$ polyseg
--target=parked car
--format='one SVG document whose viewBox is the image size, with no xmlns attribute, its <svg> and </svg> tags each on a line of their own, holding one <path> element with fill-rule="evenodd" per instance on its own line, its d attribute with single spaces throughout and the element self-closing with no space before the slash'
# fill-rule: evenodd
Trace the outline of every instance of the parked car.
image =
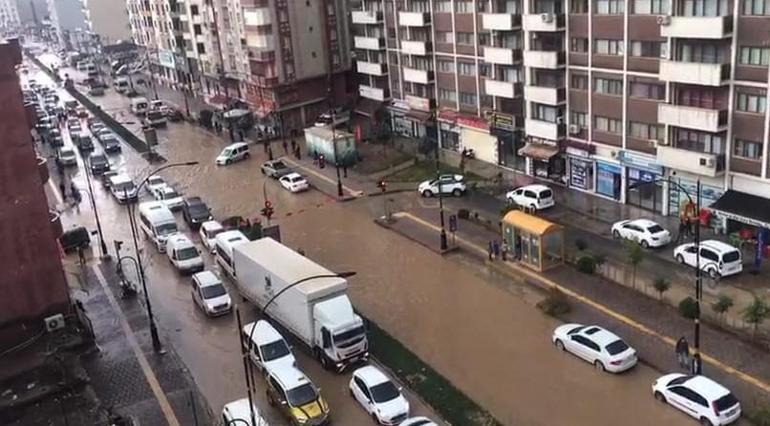
<svg viewBox="0 0 770 426">
<path fill-rule="evenodd" d="M 114 135 L 114 133 L 109 129 L 105 127 L 101 128 L 94 132 L 92 132 L 95 137 L 100 140 L 110 135 Z"/>
<path fill-rule="evenodd" d="M 510 203 L 514 204 L 535 210 L 540 210 L 552 207 L 556 204 L 553 196 L 553 192 L 548 186 L 537 184 L 533 184 L 514 189 L 506 194 L 506 200 Z"/>
<path fill-rule="evenodd" d="M 716 240 L 707 240 L 701 242 L 700 249 L 700 269 L 708 274 L 711 278 L 715 278 L 737 274 L 743 271 L 742 256 L 740 250 L 726 243 Z M 674 257 L 678 262 L 695 268 L 697 261 L 697 249 L 694 243 L 688 243 L 677 246 L 674 250 Z"/>
<path fill-rule="evenodd" d="M 102 174 L 110 169 L 110 164 L 105 154 L 98 152 L 94 152 L 89 155 L 88 159 L 89 167 L 93 176 Z"/>
<path fill-rule="evenodd" d="M 89 151 L 94 149 L 94 145 L 91 136 L 81 132 L 76 135 L 72 136 L 73 143 L 77 145 L 78 149 L 82 151 Z"/>
<path fill-rule="evenodd" d="M 305 178 L 298 173 L 293 172 L 280 177 L 279 180 L 280 184 L 287 190 L 293 193 L 304 191 L 309 189 L 309 184 Z"/>
<path fill-rule="evenodd" d="M 154 196 L 156 190 L 160 188 L 168 185 L 164 179 L 159 175 L 152 175 L 146 180 L 145 187 L 148 192 Z"/>
<path fill-rule="evenodd" d="M 219 277 L 211 271 L 207 270 L 192 275 L 192 297 L 196 304 L 209 316 L 216 316 L 228 314 L 232 309 L 232 301 L 223 284 Z"/>
<path fill-rule="evenodd" d="M 166 253 L 171 264 L 181 273 L 193 273 L 202 271 L 204 267 L 204 263 L 199 251 L 188 237 L 185 234 L 179 233 L 168 236 L 166 243 Z"/>
<path fill-rule="evenodd" d="M 254 364 L 261 370 L 273 368 L 280 365 L 291 366 L 296 366 L 296 360 L 289 345 L 282 335 L 266 320 L 260 320 L 256 322 L 247 324 L 243 327 L 242 334 L 242 341 L 247 343 L 246 351 Z"/>
<path fill-rule="evenodd" d="M 118 139 L 113 133 L 109 135 L 103 136 L 100 140 L 101 143 L 105 152 L 109 153 L 120 152 L 122 149 L 121 145 Z"/>
<path fill-rule="evenodd" d="M 426 417 L 422 416 L 418 416 L 416 417 L 412 417 L 407 419 L 402 422 L 399 426 L 440 426 L 435 422 Z"/>
<path fill-rule="evenodd" d="M 661 247 L 667 245 L 671 240 L 670 232 L 662 227 L 657 223 L 651 220 L 645 219 L 637 219 L 633 220 L 624 220 L 614 223 L 611 228 L 612 235 L 616 238 L 621 238 L 637 242 L 644 248 L 653 247 Z"/>
<path fill-rule="evenodd" d="M 238 400 L 230 402 L 224 405 L 221 415 L 221 419 L 223 422 L 223 426 L 239 426 L 270 426 L 262 417 L 257 406 L 255 404 L 251 404 L 251 408 L 249 408 L 249 398 L 243 398 Z M 256 424 L 251 424 L 251 415 L 253 411 Z"/>
<path fill-rule="evenodd" d="M 599 326 L 574 324 L 565 324 L 556 328 L 553 333 L 552 340 L 559 350 L 565 350 L 594 365 L 597 370 L 617 373 L 628 370 L 636 365 L 638 360 L 636 351 L 615 334 Z"/>
<path fill-rule="evenodd" d="M 88 127 L 91 132 L 95 134 L 96 133 L 102 129 L 106 128 L 106 127 L 103 122 L 96 120 L 92 120 L 92 121 L 88 123 Z"/>
<path fill-rule="evenodd" d="M 374 366 L 365 366 L 354 371 L 349 385 L 350 393 L 376 422 L 382 425 L 397 425 L 408 418 L 410 408 L 409 403 L 402 394 L 400 389 L 382 372 Z"/>
<path fill-rule="evenodd" d="M 249 158 L 249 146 L 243 142 L 236 142 L 225 147 L 215 160 L 216 165 L 228 165 L 234 162 Z"/>
<path fill-rule="evenodd" d="M 59 147 L 63 146 L 64 142 L 60 131 L 57 127 L 48 131 L 47 140 L 52 147 Z"/>
<path fill-rule="evenodd" d="M 87 229 L 81 226 L 77 226 L 66 230 L 59 237 L 59 242 L 65 253 L 80 247 L 87 248 L 90 246 L 90 235 Z"/>
<path fill-rule="evenodd" d="M 81 132 L 82 131 L 82 127 L 79 120 L 75 119 L 72 119 L 67 122 L 67 128 L 71 136 L 72 135 L 77 134 Z"/>
<path fill-rule="evenodd" d="M 270 405 L 282 411 L 284 415 L 290 419 L 290 423 L 295 425 L 310 424 L 320 425 L 327 423 L 329 416 L 329 409 L 328 405 L 316 387 L 307 376 L 294 366 L 278 365 L 265 371 L 266 387 L 267 398 Z"/>
<path fill-rule="evenodd" d="M 183 200 L 182 213 L 185 221 L 191 229 L 196 230 L 199 228 L 202 223 L 212 219 L 211 213 L 208 207 L 200 197 L 190 197 Z"/>
<path fill-rule="evenodd" d="M 201 239 L 202 244 L 213 254 L 216 250 L 216 236 L 220 233 L 225 231 L 225 229 L 218 221 L 213 220 L 202 223 L 199 230 L 199 234 Z"/>
<path fill-rule="evenodd" d="M 652 390 L 654 397 L 659 401 L 671 405 L 698 420 L 701 424 L 715 426 L 726 425 L 735 421 L 741 416 L 741 404 L 729 390 L 716 382 L 702 375 L 691 376 L 678 373 L 663 375 L 653 383 Z"/>
<path fill-rule="evenodd" d="M 265 162 L 261 166 L 261 172 L 265 175 L 272 178 L 277 179 L 288 174 L 292 172 L 292 171 L 282 160 L 278 159 Z"/>
<path fill-rule="evenodd" d="M 110 188 L 110 180 L 113 176 L 117 176 L 120 172 L 111 170 L 104 172 L 101 176 L 102 184 L 103 184 L 105 188 Z"/>
<path fill-rule="evenodd" d="M 135 200 L 138 195 L 136 186 L 130 177 L 124 174 L 118 174 L 109 178 L 109 187 L 112 194 L 119 203 L 124 203 L 130 200 Z"/>
<path fill-rule="evenodd" d="M 169 209 L 173 211 L 181 209 L 183 204 L 183 198 L 175 189 L 170 186 L 166 185 L 167 186 L 160 187 L 155 190 L 154 195 L 156 199 L 161 202 Z"/>
<path fill-rule="evenodd" d="M 455 174 L 445 174 L 436 179 L 426 180 L 419 184 L 418 189 L 418 193 L 424 197 L 431 197 L 439 194 L 439 186 L 442 194 L 451 194 L 458 197 L 464 194 L 467 190 L 463 175 Z"/>
<path fill-rule="evenodd" d="M 77 166 L 77 156 L 74 149 L 70 146 L 64 146 L 59 148 L 57 152 L 56 161 L 60 166 Z"/>
</svg>

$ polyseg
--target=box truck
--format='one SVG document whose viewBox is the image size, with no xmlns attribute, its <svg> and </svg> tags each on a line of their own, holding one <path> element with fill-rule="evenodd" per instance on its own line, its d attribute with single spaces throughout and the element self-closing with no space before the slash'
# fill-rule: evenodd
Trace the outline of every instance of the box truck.
<svg viewBox="0 0 770 426">
<path fill-rule="evenodd" d="M 325 368 L 340 372 L 353 363 L 368 358 L 368 342 L 362 318 L 355 313 L 347 295 L 348 281 L 269 237 L 237 245 L 233 249 L 233 259 L 236 276 L 236 287 L 241 295 L 261 309 L 277 294 L 287 289 L 267 307 L 266 314 L 292 333 L 308 347 Z M 301 284 L 291 285 L 302 280 Z"/>
</svg>

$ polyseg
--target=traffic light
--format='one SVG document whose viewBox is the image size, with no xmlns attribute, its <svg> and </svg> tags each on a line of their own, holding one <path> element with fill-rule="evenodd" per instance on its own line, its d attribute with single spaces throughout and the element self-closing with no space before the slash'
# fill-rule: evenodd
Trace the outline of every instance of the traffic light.
<svg viewBox="0 0 770 426">
<path fill-rule="evenodd" d="M 377 183 L 377 187 L 382 191 L 380 192 L 385 193 L 387 188 L 387 184 L 385 180 L 381 180 Z"/>
<path fill-rule="evenodd" d="M 261 214 L 266 217 L 267 220 L 271 220 L 270 219 L 274 213 L 274 210 L 270 201 L 266 200 L 263 209 L 261 210 Z"/>
</svg>

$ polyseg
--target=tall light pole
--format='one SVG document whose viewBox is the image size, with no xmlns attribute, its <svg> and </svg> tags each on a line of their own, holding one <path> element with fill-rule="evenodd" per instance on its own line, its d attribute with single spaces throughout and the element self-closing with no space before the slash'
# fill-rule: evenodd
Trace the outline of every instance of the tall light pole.
<svg viewBox="0 0 770 426">
<path fill-rule="evenodd" d="M 102 259 L 109 259 L 109 255 L 107 247 L 104 239 L 97 207 L 96 205 L 91 181 L 90 176 L 92 172 L 91 163 L 90 157 L 89 156 L 88 161 L 87 169 L 85 173 L 92 209 L 93 210 L 97 227 L 97 231 L 100 242 L 101 256 Z"/>
<path fill-rule="evenodd" d="M 440 168 L 439 149 L 438 139 L 436 141 L 434 149 L 435 154 L 436 176 L 438 187 L 439 210 L 440 216 L 440 250 L 448 250 L 447 237 L 445 227 L 445 221 L 443 203 L 443 196 L 441 176 Z M 426 135 L 426 141 L 427 139 L 427 133 Z"/>
<path fill-rule="evenodd" d="M 132 207 L 133 203 L 129 200 L 127 190 L 124 188 L 124 195 L 126 199 L 126 207 L 135 250 L 138 263 L 140 280 L 142 285 L 150 328 L 153 349 L 158 353 L 162 353 L 162 347 L 155 322 L 147 289 L 145 273 L 139 250 L 137 231 L 137 227 Z M 176 167 L 181 167 L 197 165 L 197 161 L 174 163 L 165 165 L 154 170 L 145 177 L 136 188 L 136 197 L 134 202 L 138 202 L 138 199 L 140 191 L 150 177 L 158 173 L 163 170 Z"/>
</svg>

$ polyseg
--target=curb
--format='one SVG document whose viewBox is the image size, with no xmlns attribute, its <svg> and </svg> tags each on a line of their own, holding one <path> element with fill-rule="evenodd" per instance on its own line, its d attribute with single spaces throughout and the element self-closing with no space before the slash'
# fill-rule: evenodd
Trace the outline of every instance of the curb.
<svg viewBox="0 0 770 426">
<path fill-rule="evenodd" d="M 460 250 L 460 246 L 457 245 L 450 247 L 445 250 L 437 249 L 433 246 L 410 235 L 402 231 L 391 226 L 389 222 L 381 218 L 373 219 L 374 223 L 384 228 L 394 232 L 424 247 L 439 255 L 443 256 L 449 253 Z M 398 219 L 393 219 L 390 221 L 395 221 Z"/>
</svg>

